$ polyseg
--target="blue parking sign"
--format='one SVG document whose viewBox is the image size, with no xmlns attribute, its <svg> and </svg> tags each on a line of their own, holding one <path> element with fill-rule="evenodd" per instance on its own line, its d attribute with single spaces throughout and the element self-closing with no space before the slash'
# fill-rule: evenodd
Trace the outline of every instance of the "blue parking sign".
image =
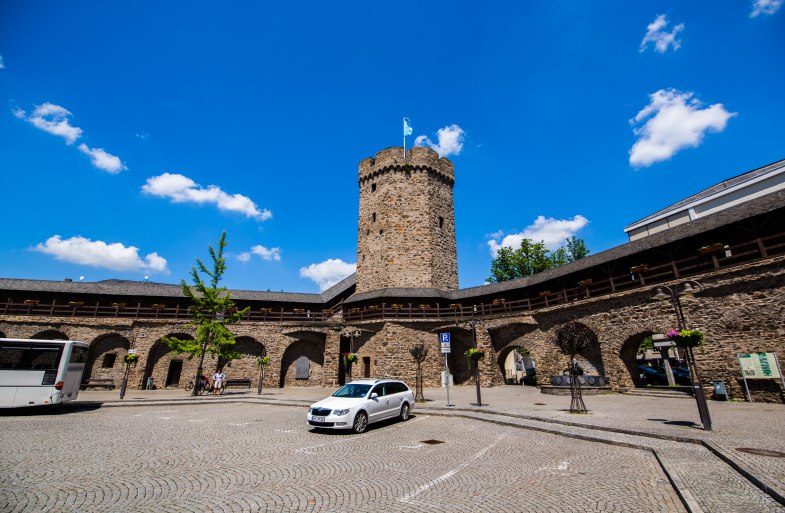
<svg viewBox="0 0 785 513">
<path fill-rule="evenodd" d="M 451 342 L 450 337 L 451 334 L 449 332 L 439 333 L 440 338 L 440 342 L 445 343 L 449 343 Z"/>
</svg>

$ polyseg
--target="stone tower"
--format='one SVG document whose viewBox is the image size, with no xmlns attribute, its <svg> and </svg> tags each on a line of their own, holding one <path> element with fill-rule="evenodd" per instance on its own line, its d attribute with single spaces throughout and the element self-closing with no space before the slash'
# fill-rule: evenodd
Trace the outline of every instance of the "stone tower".
<svg viewBox="0 0 785 513">
<path fill-rule="evenodd" d="M 458 281 L 453 197 L 454 173 L 453 163 L 427 147 L 414 147 L 408 150 L 404 159 L 402 147 L 392 147 L 381 151 L 374 156 L 361 161 L 359 165 L 359 183 L 360 193 L 356 287 L 357 293 L 386 288 L 435 288 L 443 290 L 458 289 Z"/>
</svg>

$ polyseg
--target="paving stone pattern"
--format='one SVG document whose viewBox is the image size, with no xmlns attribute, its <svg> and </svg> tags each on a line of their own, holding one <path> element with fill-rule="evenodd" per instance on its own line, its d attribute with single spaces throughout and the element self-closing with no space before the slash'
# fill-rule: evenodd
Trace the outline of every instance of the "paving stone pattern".
<svg viewBox="0 0 785 513">
<path fill-rule="evenodd" d="M 32 511 L 219 511 L 461 511 L 528 512 L 643 511 L 660 512 L 685 511 L 676 493 L 651 452 L 572 439 L 472 420 L 419 415 L 404 423 L 386 423 L 362 435 L 311 432 L 304 424 L 304 409 L 269 405 L 218 402 L 204 406 L 174 405 L 106 408 L 90 411 L 67 409 L 62 413 L 16 413 L 0 418 L 4 438 L 16 442 L 0 446 L 0 460 L 7 471 L 0 474 L 0 511 Z M 421 443 L 432 438 L 446 443 L 431 445 Z"/>
</svg>

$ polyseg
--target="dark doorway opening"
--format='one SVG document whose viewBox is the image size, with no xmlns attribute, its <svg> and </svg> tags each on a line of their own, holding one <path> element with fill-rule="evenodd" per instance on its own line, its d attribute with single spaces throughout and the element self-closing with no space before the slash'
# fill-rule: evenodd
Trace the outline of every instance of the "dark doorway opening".
<svg viewBox="0 0 785 513">
<path fill-rule="evenodd" d="M 171 360 L 169 367 L 165 387 L 173 386 L 178 386 L 182 372 L 183 362 L 182 360 Z"/>
<path fill-rule="evenodd" d="M 370 378 L 371 376 L 371 358 L 369 357 L 363 357 L 363 377 L 366 378 Z"/>
</svg>

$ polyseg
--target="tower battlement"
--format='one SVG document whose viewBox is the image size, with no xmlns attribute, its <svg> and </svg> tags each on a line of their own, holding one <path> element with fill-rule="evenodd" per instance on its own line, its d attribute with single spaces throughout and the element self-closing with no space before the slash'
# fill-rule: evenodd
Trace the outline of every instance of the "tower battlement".
<svg viewBox="0 0 785 513">
<path fill-rule="evenodd" d="M 387 171 L 429 171 L 438 175 L 450 183 L 454 183 L 454 165 L 449 159 L 442 157 L 433 149 L 421 146 L 416 146 L 406 150 L 406 158 L 403 158 L 403 147 L 390 147 L 380 151 L 373 157 L 366 158 L 359 163 L 359 181 L 363 182 Z"/>
</svg>

